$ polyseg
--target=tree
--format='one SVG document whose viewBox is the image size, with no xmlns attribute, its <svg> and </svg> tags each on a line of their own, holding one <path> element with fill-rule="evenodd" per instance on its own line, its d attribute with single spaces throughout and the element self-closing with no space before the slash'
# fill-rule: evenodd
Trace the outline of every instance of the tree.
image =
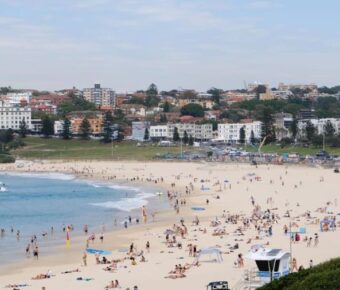
<svg viewBox="0 0 340 290">
<path fill-rule="evenodd" d="M 192 103 L 186 105 L 181 108 L 181 114 L 184 115 L 189 115 L 195 117 L 204 117 L 204 111 L 202 106 L 198 104 Z"/>
<path fill-rule="evenodd" d="M 260 98 L 260 94 L 266 93 L 267 89 L 266 86 L 262 85 L 258 85 L 255 90 L 256 96 L 258 100 Z"/>
<path fill-rule="evenodd" d="M 72 135 L 70 129 L 71 122 L 70 121 L 68 118 L 64 118 L 63 125 L 62 137 L 64 140 L 68 140 L 71 139 Z"/>
<path fill-rule="evenodd" d="M 14 139 L 14 133 L 12 129 L 11 128 L 6 130 L 1 130 L 0 133 L 0 142 L 5 143 L 9 143 L 13 141 Z"/>
<path fill-rule="evenodd" d="M 162 123 L 166 123 L 167 121 L 166 115 L 164 114 L 160 114 L 160 122 Z"/>
<path fill-rule="evenodd" d="M 27 134 L 27 128 L 28 130 L 24 117 L 21 122 L 20 120 L 19 129 L 19 133 L 22 138 L 25 138 Z"/>
<path fill-rule="evenodd" d="M 147 127 L 145 130 L 144 137 L 144 141 L 145 141 L 149 140 L 149 130 Z"/>
<path fill-rule="evenodd" d="M 296 137 L 298 133 L 298 122 L 295 115 L 293 116 L 293 120 L 290 126 L 290 128 L 289 128 L 292 135 L 294 142 L 296 139 Z"/>
<path fill-rule="evenodd" d="M 89 120 L 85 117 L 82 121 L 81 125 L 80 123 L 80 129 L 79 127 L 80 134 L 83 140 L 84 138 L 84 140 L 88 139 L 91 132 L 91 126 Z"/>
<path fill-rule="evenodd" d="M 333 137 L 335 133 L 335 129 L 331 122 L 328 120 L 324 126 L 324 132 L 326 137 Z"/>
<path fill-rule="evenodd" d="M 274 120 L 272 116 L 273 110 L 269 107 L 268 106 L 258 105 L 256 108 L 257 117 L 262 123 L 262 132 L 261 136 L 263 141 L 265 137 L 265 144 L 271 143 L 272 142 L 276 140 L 275 132 L 273 124 Z"/>
<path fill-rule="evenodd" d="M 251 131 L 250 138 L 250 142 L 251 144 L 255 144 L 256 140 L 255 139 L 254 131 L 252 129 Z"/>
<path fill-rule="evenodd" d="M 226 118 L 230 120 L 235 123 L 239 122 L 243 117 L 237 110 L 227 110 L 229 111 L 224 111 L 221 113 L 220 118 Z"/>
<path fill-rule="evenodd" d="M 181 93 L 179 97 L 182 99 L 195 99 L 197 97 L 197 93 L 193 90 L 186 90 L 182 92 Z"/>
<path fill-rule="evenodd" d="M 126 103 L 131 104 L 139 104 L 144 105 L 144 103 L 145 103 L 143 98 L 139 97 L 132 96 Z"/>
<path fill-rule="evenodd" d="M 212 100 L 213 100 L 215 104 L 220 104 L 220 101 L 222 90 L 218 89 L 213 87 L 209 90 L 206 92 L 212 95 Z"/>
<path fill-rule="evenodd" d="M 166 101 L 163 106 L 163 112 L 169 112 L 170 110 L 170 106 L 169 102 Z"/>
<path fill-rule="evenodd" d="M 42 120 L 42 128 L 41 132 L 45 138 L 49 138 L 50 136 L 54 134 L 54 123 L 48 115 L 45 115 Z"/>
<path fill-rule="evenodd" d="M 123 111 L 120 109 L 116 109 L 114 112 L 114 120 L 117 121 L 121 121 L 123 120 L 125 116 Z"/>
<path fill-rule="evenodd" d="M 110 112 L 106 112 L 103 119 L 103 137 L 101 141 L 105 143 L 108 143 L 112 141 L 112 135 L 113 131 L 112 128 L 113 118 Z"/>
<path fill-rule="evenodd" d="M 179 133 L 178 132 L 178 128 L 176 127 L 174 128 L 173 137 L 173 141 L 176 142 L 180 140 Z"/>
<path fill-rule="evenodd" d="M 91 111 L 96 110 L 96 105 L 80 97 L 75 96 L 72 92 L 69 95 L 69 100 L 64 101 L 59 104 L 58 107 L 58 112 L 61 116 L 65 116 L 68 113 L 74 111 Z"/>
<path fill-rule="evenodd" d="M 152 83 L 148 88 L 146 92 L 145 106 L 150 107 L 157 106 L 159 103 L 160 99 L 158 96 L 158 90 L 156 85 Z"/>
<path fill-rule="evenodd" d="M 183 142 L 184 144 L 188 144 L 189 140 L 189 139 L 186 129 L 184 132 L 183 138 Z"/>
<path fill-rule="evenodd" d="M 316 128 L 314 126 L 311 122 L 312 121 L 307 121 L 305 129 L 306 135 L 307 140 L 311 142 L 313 138 L 314 137 L 316 132 Z"/>
<path fill-rule="evenodd" d="M 188 144 L 191 146 L 193 146 L 194 142 L 194 140 L 191 134 L 188 141 Z"/>
<path fill-rule="evenodd" d="M 244 144 L 245 142 L 245 130 L 244 126 L 240 128 L 240 132 L 239 133 L 240 137 L 239 142 L 240 144 Z"/>
<path fill-rule="evenodd" d="M 7 144 L 13 141 L 14 139 L 14 133 L 12 129 L 9 129 L 5 130 L 1 130 L 0 133 L 0 141 L 2 144 L 1 148 L 1 152 L 5 152 L 8 148 L 6 148 L 6 144 Z"/>
</svg>

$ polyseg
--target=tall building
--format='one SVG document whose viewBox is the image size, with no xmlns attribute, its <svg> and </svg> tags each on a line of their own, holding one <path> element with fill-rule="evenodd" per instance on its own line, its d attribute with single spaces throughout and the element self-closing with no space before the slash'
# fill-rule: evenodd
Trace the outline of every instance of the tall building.
<svg viewBox="0 0 340 290">
<path fill-rule="evenodd" d="M 0 101 L 0 129 L 8 129 L 19 130 L 20 128 L 20 124 L 22 120 L 25 120 L 26 125 L 27 129 L 31 129 L 32 125 L 31 124 L 31 108 L 27 107 L 24 107 L 16 106 L 6 103 L 2 101 L 1 103 Z"/>
<path fill-rule="evenodd" d="M 84 99 L 95 104 L 97 106 L 108 106 L 115 107 L 115 92 L 110 88 L 102 88 L 100 84 L 96 84 L 95 83 L 94 88 L 85 88 L 83 91 L 83 95 Z"/>
</svg>

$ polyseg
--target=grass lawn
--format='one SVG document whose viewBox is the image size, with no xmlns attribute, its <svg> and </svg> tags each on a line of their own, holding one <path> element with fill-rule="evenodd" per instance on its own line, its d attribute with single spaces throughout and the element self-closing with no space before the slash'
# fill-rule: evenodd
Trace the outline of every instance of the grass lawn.
<svg viewBox="0 0 340 290">
<path fill-rule="evenodd" d="M 27 137 L 24 141 L 27 146 L 11 152 L 13 155 L 20 158 L 33 159 L 112 159 L 117 160 L 121 159 L 126 160 L 150 160 L 158 154 L 164 154 L 169 153 L 178 154 L 181 150 L 180 146 L 174 147 L 160 147 L 149 143 L 142 147 L 138 147 L 136 142 L 128 141 L 104 144 L 96 140 L 87 140 L 87 141 L 75 139 L 70 140 L 56 139 L 46 139 L 38 137 Z M 263 153 L 291 153 L 295 152 L 304 155 L 316 154 L 322 148 L 309 147 L 309 148 L 293 146 L 282 147 L 273 145 L 268 145 L 261 148 Z M 340 147 L 336 148 L 325 148 L 330 154 L 340 155 Z M 247 146 L 241 147 L 250 152 L 257 152 L 257 147 Z M 183 151 L 199 151 L 200 149 L 190 147 L 190 148 L 183 147 Z"/>
<path fill-rule="evenodd" d="M 176 153 L 180 153 L 181 149 L 180 146 L 176 147 L 160 147 L 155 145 L 149 144 L 142 147 L 138 147 L 136 142 L 128 141 L 114 143 L 104 144 L 96 140 L 80 140 L 76 139 L 68 140 L 49 138 L 51 139 L 46 139 L 38 137 L 28 137 L 24 139 L 26 146 L 11 152 L 13 155 L 20 158 L 33 159 L 113 159 L 117 160 L 121 159 L 128 160 L 149 160 L 156 156 L 156 154 Z M 183 151 L 189 151 L 187 148 L 183 146 Z M 194 148 L 190 148 L 190 151 L 197 150 Z"/>
<path fill-rule="evenodd" d="M 323 147 L 315 147 L 313 146 L 309 147 L 295 146 L 287 146 L 283 148 L 279 146 L 273 145 L 267 145 L 262 147 L 261 152 L 264 153 L 280 153 L 278 154 L 287 153 L 298 153 L 302 155 L 310 155 L 315 154 L 321 151 Z M 331 154 L 336 155 L 340 155 L 340 147 L 325 147 L 326 151 Z M 250 146 L 244 146 L 243 148 L 248 151 L 251 152 L 257 152 L 258 149 L 254 147 Z"/>
</svg>

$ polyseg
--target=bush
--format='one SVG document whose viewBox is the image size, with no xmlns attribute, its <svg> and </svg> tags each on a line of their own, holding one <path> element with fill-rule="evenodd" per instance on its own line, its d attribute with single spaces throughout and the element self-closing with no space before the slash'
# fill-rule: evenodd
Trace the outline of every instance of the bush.
<svg viewBox="0 0 340 290">
<path fill-rule="evenodd" d="M 202 106 L 198 104 L 192 103 L 186 105 L 181 108 L 181 114 L 184 115 L 190 115 L 194 117 L 203 117 L 204 115 L 204 110 Z"/>
<path fill-rule="evenodd" d="M 308 289 L 319 290 L 324 289 L 331 290 L 335 290 L 339 289 L 340 281 L 340 257 L 321 264 L 309 269 L 303 270 L 299 272 L 290 274 L 278 280 L 276 280 L 258 289 L 263 290 L 279 290 L 283 289 L 288 290 L 310 290 Z"/>
<path fill-rule="evenodd" d="M 15 162 L 15 158 L 13 156 L 6 154 L 0 154 L 0 163 L 13 163 Z"/>
<path fill-rule="evenodd" d="M 25 145 L 24 141 L 20 138 L 18 138 L 8 143 L 8 145 L 7 145 L 9 150 L 13 149 L 17 149 L 17 148 L 25 146 Z"/>
</svg>

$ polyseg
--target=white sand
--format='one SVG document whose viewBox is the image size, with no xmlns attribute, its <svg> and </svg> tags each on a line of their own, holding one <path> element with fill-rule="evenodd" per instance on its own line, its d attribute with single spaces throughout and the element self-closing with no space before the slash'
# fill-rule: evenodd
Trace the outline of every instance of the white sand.
<svg viewBox="0 0 340 290">
<path fill-rule="evenodd" d="M 238 268 L 233 265 L 239 253 L 246 255 L 252 245 L 269 243 L 269 247 L 280 248 L 289 251 L 289 238 L 283 234 L 283 226 L 289 224 L 289 219 L 282 217 L 288 208 L 292 211 L 292 220 L 306 228 L 308 237 L 319 233 L 319 246 L 306 247 L 306 242 L 301 241 L 293 244 L 293 255 L 297 260 L 298 265 L 308 266 L 310 258 L 315 264 L 340 255 L 340 231 L 330 232 L 320 232 L 318 224 L 313 224 L 301 215 L 310 210 L 312 216 L 321 219 L 328 214 L 314 211 L 318 208 L 325 207 L 327 202 L 331 203 L 328 209 L 336 213 L 340 212 L 338 202 L 340 186 L 340 176 L 329 169 L 292 166 L 287 168 L 283 166 L 261 165 L 257 168 L 249 165 L 232 165 L 211 163 L 125 162 L 81 161 L 83 162 L 54 162 L 36 163 L 17 168 L 14 164 L 0 166 L 0 170 L 6 171 L 39 172 L 59 172 L 76 174 L 84 178 L 105 179 L 116 175 L 117 182 L 136 177 L 148 184 L 158 179 L 157 185 L 163 188 L 164 193 L 167 189 L 181 193 L 180 199 L 186 198 L 187 206 L 180 206 L 180 213 L 176 214 L 173 209 L 156 214 L 156 222 L 106 234 L 103 245 L 97 240 L 93 246 L 114 251 L 110 259 L 121 259 L 127 255 L 117 250 L 123 247 L 127 248 L 131 242 L 144 251 L 147 262 L 141 263 L 137 257 L 137 266 L 132 266 L 128 260 L 118 264 L 118 270 L 114 273 L 103 271 L 104 265 L 96 265 L 94 256 L 88 255 L 88 267 L 82 267 L 82 255 L 85 244 L 84 238 L 74 239 L 70 250 L 63 246 L 64 241 L 60 241 L 60 254 L 53 256 L 42 256 L 39 261 L 27 260 L 23 257 L 23 262 L 13 267 L 0 268 L 0 287 L 10 284 L 27 283 L 32 286 L 20 289 L 40 289 L 45 285 L 47 290 L 74 289 L 103 289 L 112 280 L 118 279 L 123 289 L 136 285 L 143 290 L 203 289 L 209 281 L 226 280 L 233 286 L 241 279 L 244 269 L 255 267 L 252 261 L 245 260 L 245 268 Z M 225 224 L 221 217 L 224 210 L 232 214 L 245 214 L 248 218 L 252 212 L 251 195 L 262 209 L 279 208 L 273 211 L 282 218 L 273 226 L 273 236 L 255 240 L 257 234 L 252 226 L 244 232 L 245 236 L 235 236 L 232 232 L 243 224 Z M 187 246 L 190 242 L 197 245 L 198 249 L 218 245 L 223 253 L 223 263 L 201 262 L 199 267 L 193 267 L 184 273 L 187 277 L 173 280 L 163 278 L 178 264 L 192 263 L 195 258 L 189 257 Z M 184 249 L 168 248 L 165 243 L 164 230 L 175 224 L 179 225 L 183 217 L 189 233 L 184 239 L 177 235 L 177 240 L 182 242 Z M 208 226 L 217 216 L 228 234 L 221 237 L 212 235 L 214 228 Z M 30 278 L 40 273 L 46 273 L 49 268 L 56 276 L 49 279 L 35 281 Z M 187 196 L 184 189 L 191 181 L 194 186 L 194 192 Z M 224 254 L 229 251 L 227 244 L 233 245 L 238 242 L 240 248 L 232 253 Z M 201 222 L 199 227 L 190 225 L 196 214 Z M 196 212 L 191 210 L 192 205 L 205 207 L 206 211 Z M 80 268 L 81 273 L 60 274 L 60 272 Z M 203 184 L 210 191 L 201 191 L 201 179 L 210 180 Z M 76 277 L 95 278 L 91 281 L 77 281 Z M 145 247 L 147 240 L 151 245 L 151 252 L 147 253 Z M 267 204 L 267 198 L 272 198 L 273 204 Z M 207 228 L 206 234 L 197 229 Z M 249 238 L 253 239 L 250 244 L 245 244 Z M 261 177 L 260 181 L 255 181 L 255 176 Z M 219 185 L 212 185 L 220 181 L 222 192 Z M 175 183 L 176 187 L 171 189 L 171 183 Z M 220 195 L 220 199 L 215 199 L 216 195 Z M 89 169 L 84 174 L 84 167 Z M 210 201 L 207 207 L 206 198 Z M 256 173 L 249 177 L 248 173 Z M 226 178 L 229 182 L 224 186 Z M 165 182 L 160 181 L 161 176 Z M 322 176 L 324 181 L 319 181 Z"/>
</svg>

